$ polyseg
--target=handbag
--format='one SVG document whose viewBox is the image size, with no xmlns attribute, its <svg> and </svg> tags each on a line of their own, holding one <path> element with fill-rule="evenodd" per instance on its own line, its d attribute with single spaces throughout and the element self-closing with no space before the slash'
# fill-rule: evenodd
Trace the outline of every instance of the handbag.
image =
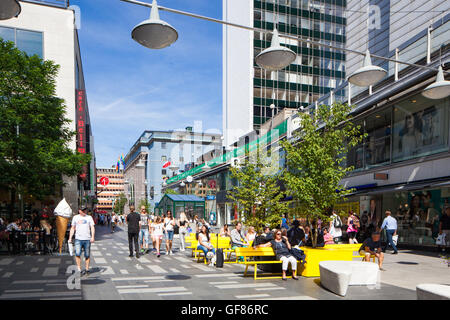
<svg viewBox="0 0 450 320">
<path fill-rule="evenodd" d="M 293 247 L 294 248 L 291 248 L 290 252 L 298 261 L 302 261 L 304 263 L 306 257 L 304 253 L 301 249 Z"/>
<path fill-rule="evenodd" d="M 392 235 L 392 240 L 395 246 L 396 245 L 397 247 L 398 241 L 398 235 L 394 235 L 393 237 Z"/>
<path fill-rule="evenodd" d="M 436 245 L 444 246 L 446 243 L 446 235 L 447 234 L 443 233 L 439 235 L 438 236 L 436 240 Z"/>
</svg>

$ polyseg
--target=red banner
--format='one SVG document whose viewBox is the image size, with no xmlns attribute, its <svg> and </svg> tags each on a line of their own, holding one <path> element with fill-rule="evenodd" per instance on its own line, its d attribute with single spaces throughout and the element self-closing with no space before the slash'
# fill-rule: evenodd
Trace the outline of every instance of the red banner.
<svg viewBox="0 0 450 320">
<path fill-rule="evenodd" d="M 80 153 L 87 153 L 86 146 L 86 111 L 85 90 L 76 90 L 76 116 L 77 122 L 76 120 L 77 130 L 77 151 Z"/>
</svg>

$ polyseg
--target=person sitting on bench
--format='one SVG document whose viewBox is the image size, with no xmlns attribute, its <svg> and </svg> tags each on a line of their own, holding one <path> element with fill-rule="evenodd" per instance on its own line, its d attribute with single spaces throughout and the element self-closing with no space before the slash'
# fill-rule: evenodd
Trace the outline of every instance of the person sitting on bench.
<svg viewBox="0 0 450 320">
<path fill-rule="evenodd" d="M 380 233 L 378 232 L 373 232 L 371 236 L 371 238 L 367 238 L 363 243 L 359 251 L 361 256 L 364 256 L 364 261 L 369 262 L 372 255 L 374 255 L 378 260 L 379 269 L 383 271 L 385 270 L 382 267 L 384 256 L 384 255 L 381 248 Z"/>
<path fill-rule="evenodd" d="M 289 263 L 291 264 L 292 272 L 292 278 L 298 281 L 298 277 L 296 277 L 297 260 L 290 252 L 291 246 L 286 236 L 282 236 L 281 230 L 276 230 L 275 234 L 275 239 L 270 241 L 265 244 L 258 245 L 256 248 L 267 247 L 272 247 L 274 250 L 276 255 L 276 259 L 282 261 L 282 279 L 287 280 L 286 276 L 286 272 L 288 268 Z"/>
</svg>

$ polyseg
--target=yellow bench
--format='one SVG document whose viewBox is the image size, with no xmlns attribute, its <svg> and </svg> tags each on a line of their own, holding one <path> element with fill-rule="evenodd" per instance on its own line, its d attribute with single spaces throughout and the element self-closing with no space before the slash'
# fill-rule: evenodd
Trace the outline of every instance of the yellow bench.
<svg viewBox="0 0 450 320">
<path fill-rule="evenodd" d="M 319 263 L 322 261 L 338 260 L 339 261 L 352 261 L 356 258 L 363 258 L 365 257 L 360 255 L 359 250 L 361 244 L 330 244 L 320 248 L 302 247 L 300 248 L 304 251 L 306 263 L 299 269 L 299 274 L 306 277 L 320 277 Z"/>
<path fill-rule="evenodd" d="M 230 239 L 226 237 L 222 237 L 224 238 L 219 238 L 218 245 L 217 243 L 217 239 L 214 243 L 210 238 L 210 242 L 217 251 L 218 248 L 223 249 L 224 252 L 228 252 L 228 250 L 232 250 L 230 248 Z M 199 262 L 201 257 L 203 257 L 203 260 L 206 265 L 207 261 L 204 255 L 203 251 L 199 249 L 197 249 L 198 245 L 198 240 L 196 240 L 191 242 L 190 248 L 192 249 L 192 255 L 197 262 Z"/>
<path fill-rule="evenodd" d="M 258 261 L 254 260 L 249 260 L 249 258 L 260 257 L 275 257 L 275 253 L 273 248 L 269 247 L 253 248 L 251 247 L 247 248 L 237 247 L 236 250 L 236 256 L 242 256 L 244 259 L 244 261 L 238 263 L 246 265 L 246 268 L 244 273 L 244 277 L 247 276 L 248 267 L 252 265 L 254 266 L 254 274 L 253 276 L 255 280 L 260 279 L 278 279 L 282 278 L 282 273 L 265 273 L 265 276 L 261 277 L 258 277 L 258 265 L 265 264 L 280 264 L 283 262 L 280 260 Z"/>
</svg>

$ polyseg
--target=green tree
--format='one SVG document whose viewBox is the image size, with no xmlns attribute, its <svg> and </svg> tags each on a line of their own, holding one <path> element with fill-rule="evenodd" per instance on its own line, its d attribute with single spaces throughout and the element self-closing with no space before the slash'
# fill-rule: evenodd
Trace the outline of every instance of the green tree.
<svg viewBox="0 0 450 320">
<path fill-rule="evenodd" d="M 0 187 L 10 191 L 11 197 L 11 213 L 12 217 L 17 192 L 32 195 L 38 199 L 54 194 L 63 184 L 63 176 L 75 176 L 82 172 L 82 167 L 90 161 L 90 155 L 79 154 L 68 146 L 75 134 L 69 127 L 71 121 L 67 119 L 64 101 L 56 96 L 56 78 L 59 67 L 52 62 L 40 59 L 37 55 L 29 56 L 14 47 L 14 43 L 3 41 L 0 37 L 0 183 Z"/>
<path fill-rule="evenodd" d="M 142 206 L 145 206 L 146 208 L 147 213 L 150 213 L 152 209 L 152 206 L 150 202 L 146 199 L 141 199 L 139 203 L 139 211 Z"/>
<path fill-rule="evenodd" d="M 121 215 L 124 213 L 124 208 L 128 201 L 124 193 L 120 193 L 116 198 L 115 202 L 114 203 L 113 211 L 118 214 Z"/>
<path fill-rule="evenodd" d="M 178 192 L 172 189 L 168 188 L 166 189 L 165 190 L 165 194 L 175 194 L 175 195 L 179 194 Z"/>
<path fill-rule="evenodd" d="M 294 135 L 296 142 L 282 141 L 281 143 L 286 152 L 286 160 L 288 169 L 284 172 L 283 178 L 288 192 L 294 198 L 294 202 L 299 205 L 298 212 L 309 221 L 310 227 L 316 231 L 312 236 L 313 247 L 317 245 L 317 229 L 313 224 L 318 218 L 329 222 L 330 210 L 337 202 L 344 200 L 346 196 L 354 190 L 344 188 L 340 183 L 347 173 L 353 170 L 352 166 L 346 167 L 346 155 L 348 151 L 362 141 L 364 135 L 360 133 L 361 128 L 350 121 L 351 105 L 336 103 L 331 106 L 320 105 L 315 114 L 299 113 L 300 123 L 300 129 Z"/>
<path fill-rule="evenodd" d="M 267 224 L 273 227 L 279 226 L 282 214 L 287 212 L 287 203 L 281 201 L 284 196 L 278 184 L 280 173 L 278 170 L 278 163 L 275 157 L 266 157 L 257 153 L 253 153 L 242 165 L 230 168 L 231 178 L 237 180 L 237 185 L 228 191 L 227 197 L 231 200 L 237 203 L 245 219 L 246 224 L 254 226 L 256 230 L 261 231 L 262 226 Z"/>
</svg>

